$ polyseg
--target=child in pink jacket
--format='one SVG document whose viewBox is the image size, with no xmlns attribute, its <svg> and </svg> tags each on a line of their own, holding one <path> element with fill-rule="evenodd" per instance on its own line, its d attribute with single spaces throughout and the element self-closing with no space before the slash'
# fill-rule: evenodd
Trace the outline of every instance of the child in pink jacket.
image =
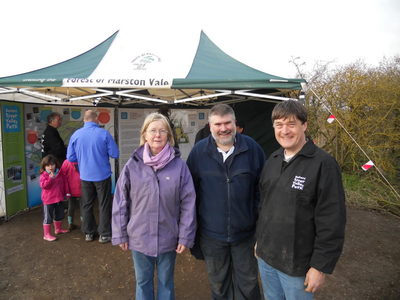
<svg viewBox="0 0 400 300">
<path fill-rule="evenodd" d="M 64 205 L 63 201 L 65 197 L 69 198 L 70 196 L 69 188 L 65 177 L 57 168 L 57 159 L 52 155 L 48 155 L 42 159 L 41 167 L 39 172 L 40 176 L 40 185 L 42 189 L 42 193 L 41 196 L 43 204 L 44 214 L 43 228 L 44 232 L 44 240 L 51 241 L 55 241 L 57 238 L 51 235 L 51 224 L 54 218 L 55 234 L 68 233 L 69 231 L 61 228 L 61 224 L 64 217 Z"/>
<path fill-rule="evenodd" d="M 77 203 L 80 208 L 79 202 L 81 195 L 81 182 L 78 165 L 76 162 L 72 163 L 67 160 L 65 160 L 60 170 L 61 173 L 66 177 L 70 192 L 71 196 L 69 200 L 68 211 L 68 218 L 69 230 L 73 230 L 75 228 L 74 221 L 74 212 Z"/>
</svg>

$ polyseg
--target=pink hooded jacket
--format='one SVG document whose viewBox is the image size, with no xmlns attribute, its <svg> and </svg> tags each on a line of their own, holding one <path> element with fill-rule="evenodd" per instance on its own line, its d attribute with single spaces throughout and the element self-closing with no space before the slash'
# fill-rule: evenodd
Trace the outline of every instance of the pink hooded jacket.
<svg viewBox="0 0 400 300">
<path fill-rule="evenodd" d="M 55 176 L 57 177 L 53 179 L 50 174 L 45 171 L 40 175 L 40 187 L 42 188 L 42 192 L 41 196 L 43 204 L 46 205 L 57 203 L 63 201 L 67 194 L 70 194 L 68 185 L 65 176 L 60 172 Z"/>
<path fill-rule="evenodd" d="M 64 160 L 63 164 L 60 170 L 61 173 L 66 177 L 70 192 L 72 197 L 81 197 L 81 183 L 80 174 L 75 166 L 78 166 L 78 163 L 72 163 L 67 160 Z"/>
</svg>

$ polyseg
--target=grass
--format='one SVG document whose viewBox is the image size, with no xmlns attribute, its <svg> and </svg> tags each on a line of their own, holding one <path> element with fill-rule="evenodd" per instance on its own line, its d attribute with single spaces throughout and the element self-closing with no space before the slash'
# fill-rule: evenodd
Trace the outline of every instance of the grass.
<svg viewBox="0 0 400 300">
<path fill-rule="evenodd" d="M 400 199 L 388 185 L 379 179 L 372 177 L 360 177 L 356 175 L 351 175 L 343 173 L 343 182 L 345 190 L 347 204 L 354 206 L 363 208 L 383 211 L 392 213 L 400 217 Z"/>
</svg>

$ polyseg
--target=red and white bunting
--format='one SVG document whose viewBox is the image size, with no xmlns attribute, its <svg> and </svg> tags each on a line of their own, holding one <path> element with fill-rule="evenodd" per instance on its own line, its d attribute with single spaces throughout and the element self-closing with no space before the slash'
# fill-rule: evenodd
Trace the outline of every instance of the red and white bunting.
<svg viewBox="0 0 400 300">
<path fill-rule="evenodd" d="M 332 113 L 327 120 L 328 123 L 331 123 L 336 119 L 334 115 Z"/>
<path fill-rule="evenodd" d="M 366 171 L 374 165 L 374 163 L 372 161 L 368 161 L 367 163 L 362 166 L 362 168 L 365 172 Z"/>
</svg>

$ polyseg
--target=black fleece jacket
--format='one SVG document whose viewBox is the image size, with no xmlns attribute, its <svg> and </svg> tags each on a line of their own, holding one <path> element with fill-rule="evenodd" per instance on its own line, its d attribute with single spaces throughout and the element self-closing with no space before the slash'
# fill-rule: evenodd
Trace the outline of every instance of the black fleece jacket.
<svg viewBox="0 0 400 300">
<path fill-rule="evenodd" d="M 44 131 L 42 135 L 42 158 L 50 154 L 52 154 L 59 160 L 60 166 L 66 158 L 67 150 L 63 140 L 60 135 L 57 129 L 49 125 L 48 125 Z"/>
<path fill-rule="evenodd" d="M 268 264 L 290 276 L 305 276 L 310 267 L 329 274 L 333 272 L 336 263 L 342 251 L 344 240 L 346 216 L 345 203 L 345 197 L 340 169 L 337 163 L 333 157 L 318 147 L 310 139 L 300 151 L 287 163 L 283 161 L 284 155 L 284 149 L 282 148 L 273 153 L 266 162 L 260 181 L 260 195 L 259 218 L 257 226 L 257 255 Z"/>
</svg>

